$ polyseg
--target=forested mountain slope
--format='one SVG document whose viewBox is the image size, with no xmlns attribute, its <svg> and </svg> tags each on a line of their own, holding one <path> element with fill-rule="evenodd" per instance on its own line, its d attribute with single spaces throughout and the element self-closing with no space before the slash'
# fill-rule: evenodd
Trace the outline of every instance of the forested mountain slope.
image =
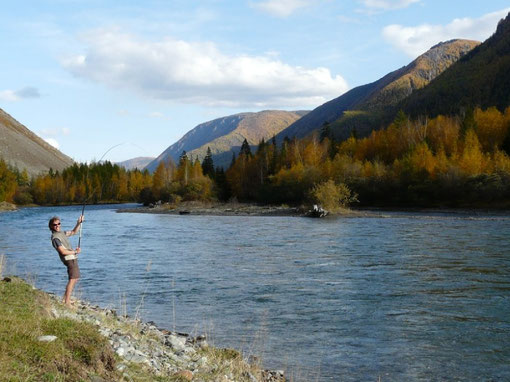
<svg viewBox="0 0 510 382">
<path fill-rule="evenodd" d="M 306 113 L 302 111 L 293 112 L 273 110 L 254 113 L 242 113 L 220 118 L 200 124 L 183 136 L 180 140 L 169 147 L 146 167 L 154 172 L 159 162 L 171 159 L 177 163 L 183 151 L 186 151 L 190 158 L 196 158 L 203 159 L 209 146 L 210 147 L 215 165 L 227 167 L 232 157 L 232 151 L 237 154 L 242 143 L 246 139 L 250 145 L 257 145 L 261 139 L 270 139 Z"/>
<path fill-rule="evenodd" d="M 505 19 L 501 20 L 495 33 L 482 44 L 460 59 L 457 63 L 453 65 L 425 88 L 413 94 L 402 103 L 403 110 L 413 116 L 421 115 L 434 116 L 440 114 L 456 114 L 467 108 L 479 107 L 484 108 L 494 106 L 502 110 L 510 105 L 510 13 Z"/>
<path fill-rule="evenodd" d="M 422 55 L 408 65 L 388 74 L 375 82 L 354 88 L 341 96 L 318 107 L 280 133 L 277 138 L 280 142 L 284 137 L 303 137 L 322 127 L 324 123 L 332 123 L 337 121 L 334 127 L 336 135 L 341 136 L 348 135 L 353 128 L 368 130 L 379 127 L 383 122 L 380 117 L 388 109 L 393 107 L 416 90 L 422 88 L 460 58 L 477 46 L 479 42 L 467 40 L 454 40 L 438 44 Z"/>
</svg>

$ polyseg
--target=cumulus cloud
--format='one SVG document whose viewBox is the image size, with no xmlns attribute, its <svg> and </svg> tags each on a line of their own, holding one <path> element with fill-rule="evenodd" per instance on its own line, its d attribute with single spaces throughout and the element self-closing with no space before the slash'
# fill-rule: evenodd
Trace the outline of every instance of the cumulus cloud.
<svg viewBox="0 0 510 382">
<path fill-rule="evenodd" d="M 10 90 L 6 90 L 0 91 L 0 100 L 6 101 L 13 102 L 19 101 L 23 99 L 34 98 L 40 98 L 41 96 L 37 88 L 31 87 L 26 87 L 16 91 Z"/>
<path fill-rule="evenodd" d="M 286 17 L 288 16 L 298 9 L 309 5 L 313 2 L 310 0 L 267 0 L 263 1 L 252 3 L 252 7 L 256 8 L 273 16 L 280 17 Z"/>
<path fill-rule="evenodd" d="M 62 136 L 60 135 L 66 136 L 70 134 L 70 129 L 68 128 L 60 128 L 56 127 L 58 128 L 48 128 L 40 130 L 40 134 L 43 136 L 47 136 L 51 137 L 58 136 Z"/>
<path fill-rule="evenodd" d="M 348 90 L 347 82 L 340 75 L 332 76 L 328 68 L 320 67 L 311 69 L 289 65 L 275 58 L 264 56 L 252 56 L 244 55 L 234 56 L 223 54 L 212 42 L 188 42 L 169 38 L 156 42 L 141 40 L 117 30 L 96 30 L 87 34 L 84 39 L 88 53 L 72 57 L 63 62 L 64 67 L 76 76 L 86 78 L 119 89 L 128 89 L 149 97 L 187 103 L 215 106 L 246 107 L 282 107 L 315 106 Z"/>
<path fill-rule="evenodd" d="M 412 27 L 405 27 L 401 25 L 390 25 L 385 27 L 382 32 L 384 39 L 398 49 L 412 57 L 416 57 L 426 51 L 439 42 L 459 38 L 483 41 L 489 37 L 495 30 L 498 22 L 510 12 L 510 7 L 499 11 L 487 14 L 475 19 L 471 18 L 463 18 L 455 19 L 447 25 L 438 25 L 424 24 Z"/>
<path fill-rule="evenodd" d="M 422 0 L 359 0 L 367 9 L 374 11 L 380 11 L 398 9 L 405 8 L 411 5 L 411 4 L 420 2 Z"/>
<path fill-rule="evenodd" d="M 45 141 L 52 146 L 57 149 L 59 149 L 60 146 L 57 140 L 53 138 L 44 138 Z"/>
</svg>

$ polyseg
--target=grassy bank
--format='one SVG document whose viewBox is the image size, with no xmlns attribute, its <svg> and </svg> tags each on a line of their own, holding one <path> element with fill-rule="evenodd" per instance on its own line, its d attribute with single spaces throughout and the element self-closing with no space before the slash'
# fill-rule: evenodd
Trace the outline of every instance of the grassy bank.
<svg viewBox="0 0 510 382">
<path fill-rule="evenodd" d="M 85 304 L 78 307 L 78 313 L 68 309 L 46 293 L 36 289 L 22 280 L 14 277 L 9 277 L 0 282 L 0 381 L 7 381 L 192 381 L 268 381 L 267 374 L 255 365 L 249 365 L 238 351 L 230 349 L 220 349 L 207 346 L 198 347 L 195 356 L 203 360 L 203 366 L 194 370 L 184 369 L 167 373 L 153 370 L 148 363 L 137 363 L 127 361 L 114 352 L 110 341 L 104 336 L 104 331 L 126 334 L 141 341 L 149 342 L 158 348 L 159 352 L 173 351 L 155 340 L 152 334 L 140 329 L 139 325 L 131 321 L 110 316 L 100 309 L 89 309 Z M 58 337 L 51 342 L 41 342 L 40 337 L 49 335 Z M 84 322 L 77 319 L 85 310 L 90 322 Z"/>
<path fill-rule="evenodd" d="M 0 282 L 0 315 L 2 319 L 0 325 L 0 381 L 72 381 L 89 380 L 94 377 L 100 377 L 106 380 L 120 379 L 115 370 L 115 357 L 106 339 L 102 337 L 92 325 L 65 319 L 52 319 L 50 312 L 52 303 L 48 295 L 34 289 L 29 285 L 19 279 L 11 278 L 11 282 Z M 57 341 L 47 343 L 37 340 L 42 335 L 54 335 L 58 337 Z"/>
</svg>

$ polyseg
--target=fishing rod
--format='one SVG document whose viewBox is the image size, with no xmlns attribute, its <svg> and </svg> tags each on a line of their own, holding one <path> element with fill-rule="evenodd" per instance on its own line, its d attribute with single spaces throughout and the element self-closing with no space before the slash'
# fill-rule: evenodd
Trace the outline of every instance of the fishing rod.
<svg viewBox="0 0 510 382">
<path fill-rule="evenodd" d="M 117 144 L 109 148 L 102 156 L 97 163 L 100 163 L 106 155 L 109 152 L 113 149 L 121 145 L 125 144 L 125 142 L 123 143 Z M 81 244 L 82 232 L 83 220 L 80 224 L 79 233 L 78 248 L 81 248 Z M 84 214 L 85 207 L 87 202 L 91 197 L 93 195 L 90 195 L 84 200 L 81 213 L 81 216 L 85 215 Z"/>
</svg>

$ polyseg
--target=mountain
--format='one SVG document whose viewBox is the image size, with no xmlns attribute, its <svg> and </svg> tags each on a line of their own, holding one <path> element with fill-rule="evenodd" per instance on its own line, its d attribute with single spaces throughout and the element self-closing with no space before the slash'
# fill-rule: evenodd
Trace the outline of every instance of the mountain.
<svg viewBox="0 0 510 382">
<path fill-rule="evenodd" d="M 468 108 L 479 107 L 484 108 L 495 106 L 502 110 L 510 105 L 510 12 L 506 18 L 500 21 L 496 31 L 490 38 L 467 54 L 423 89 L 415 93 L 403 102 L 402 109 L 413 116 L 420 115 L 435 116 L 439 114 L 457 114 Z"/>
<path fill-rule="evenodd" d="M 50 168 L 54 170 L 61 170 L 73 164 L 73 160 L 46 142 L 12 117 L 0 108 L 0 157 L 4 159 L 8 164 L 20 170 L 26 169 L 29 175 L 32 176 L 49 171 Z"/>
<path fill-rule="evenodd" d="M 479 42 L 467 40 L 450 40 L 436 45 L 408 65 L 386 75 L 375 82 L 354 88 L 342 95 L 318 107 L 291 125 L 277 136 L 279 142 L 286 136 L 301 138 L 322 127 L 325 122 L 331 123 L 338 121 L 333 128 L 335 134 L 341 137 L 350 133 L 351 129 L 365 126 L 369 129 L 378 128 L 381 122 L 380 118 L 384 113 L 386 109 L 393 107 L 416 90 L 422 88 L 460 58 L 477 46 Z"/>
<path fill-rule="evenodd" d="M 171 159 L 176 163 L 184 150 L 191 159 L 197 157 L 202 160 L 209 146 L 211 150 L 215 166 L 227 167 L 230 163 L 233 151 L 237 156 L 242 143 L 246 139 L 250 145 L 257 145 L 263 139 L 268 140 L 304 115 L 306 111 L 297 111 L 293 112 L 273 110 L 269 110 L 254 113 L 250 112 L 237 114 L 220 118 L 200 124 L 188 132 L 178 141 L 170 146 L 145 168 L 152 172 L 155 170 L 159 162 Z"/>
<path fill-rule="evenodd" d="M 141 170 L 145 168 L 149 163 L 155 159 L 154 157 L 137 157 L 124 161 L 115 163 L 118 165 L 125 168 L 127 170 L 132 170 L 136 168 Z"/>
</svg>

